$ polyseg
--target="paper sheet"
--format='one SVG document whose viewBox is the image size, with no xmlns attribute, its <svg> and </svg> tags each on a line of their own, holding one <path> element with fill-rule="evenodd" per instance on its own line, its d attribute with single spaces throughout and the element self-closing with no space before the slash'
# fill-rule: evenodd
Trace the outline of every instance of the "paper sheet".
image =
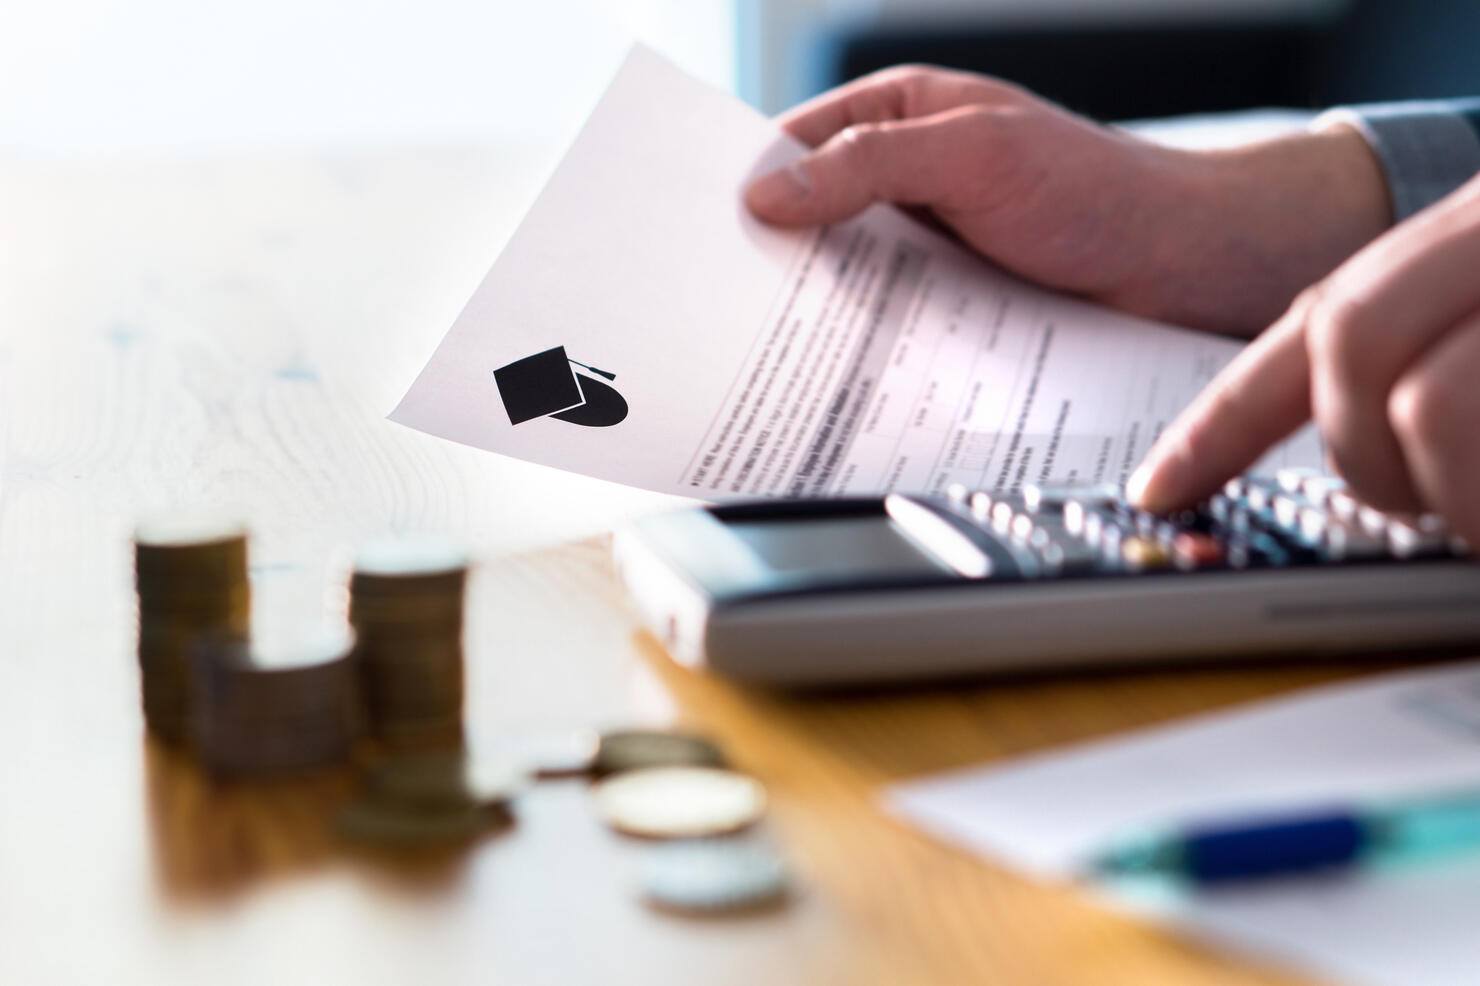
<svg viewBox="0 0 1480 986">
<path fill-rule="evenodd" d="M 636 47 L 510 242 L 391 419 L 465 444 L 657 491 L 710 499 L 940 491 L 953 482 L 998 490 L 1045 478 L 1123 481 L 1167 422 L 1240 347 L 1230 339 L 1166 327 L 1025 285 L 891 207 L 875 206 L 854 221 L 812 231 L 773 230 L 749 216 L 740 198 L 747 180 L 799 154 L 801 148 L 748 106 L 683 74 L 653 52 Z M 1318 465 L 1319 447 L 1310 433 L 1276 453 L 1270 464 Z"/>
<path fill-rule="evenodd" d="M 1214 818 L 1248 810 L 1290 808 L 1480 786 L 1480 663 L 1390 676 L 1310 692 L 1074 750 L 1031 757 L 1009 765 L 963 770 L 898 785 L 885 798 L 890 811 L 958 846 L 1050 879 L 1068 879 L 1080 861 L 1129 827 Z M 1280 959 L 1339 982 L 1372 986 L 1471 986 L 1480 980 L 1480 936 L 1474 931 L 1480 908 L 1480 860 L 1462 858 L 1382 873 L 1282 880 L 1258 886 L 1156 900 L 1110 893 L 1112 903 L 1173 923 L 1195 934 Z"/>
</svg>

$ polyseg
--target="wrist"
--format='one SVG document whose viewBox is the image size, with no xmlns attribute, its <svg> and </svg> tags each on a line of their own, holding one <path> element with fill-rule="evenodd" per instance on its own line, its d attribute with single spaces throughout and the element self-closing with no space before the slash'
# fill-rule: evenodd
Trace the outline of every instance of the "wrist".
<svg viewBox="0 0 1480 986">
<path fill-rule="evenodd" d="M 1152 231 L 1142 282 L 1133 289 L 1143 299 L 1132 306 L 1169 321 L 1247 336 L 1255 335 L 1279 316 L 1299 292 L 1323 277 L 1393 223 L 1383 170 L 1363 137 L 1351 127 L 1339 125 L 1224 150 L 1192 151 L 1153 148 L 1159 159 L 1153 163 L 1163 192 L 1156 207 L 1166 214 L 1146 217 Z"/>
</svg>

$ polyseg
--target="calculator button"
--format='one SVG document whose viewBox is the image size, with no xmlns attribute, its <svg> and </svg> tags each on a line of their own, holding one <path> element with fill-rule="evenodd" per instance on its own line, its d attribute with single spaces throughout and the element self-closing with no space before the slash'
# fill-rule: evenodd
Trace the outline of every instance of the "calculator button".
<svg viewBox="0 0 1480 986">
<path fill-rule="evenodd" d="M 965 504 L 970 494 L 969 489 L 963 484 L 958 482 L 949 484 L 946 489 L 946 497 L 952 504 Z"/>
<path fill-rule="evenodd" d="M 1016 513 L 1015 505 L 1010 499 L 1002 498 L 993 503 L 990 513 L 990 524 L 993 531 L 999 535 L 1006 536 L 1010 534 L 1012 521 Z"/>
<path fill-rule="evenodd" d="M 1386 534 L 1388 519 L 1386 514 L 1372 507 L 1361 505 L 1357 511 L 1356 521 L 1362 529 L 1375 536 L 1382 537 Z"/>
<path fill-rule="evenodd" d="M 1330 491 L 1325 504 L 1334 516 L 1345 522 L 1351 523 L 1357 521 L 1357 515 L 1361 508 L 1359 501 L 1344 489 Z"/>
<path fill-rule="evenodd" d="M 1386 538 L 1371 534 L 1357 525 L 1340 521 L 1333 518 L 1325 527 L 1320 540 L 1320 553 L 1325 560 L 1333 561 L 1366 560 L 1387 557 L 1389 553 Z"/>
<path fill-rule="evenodd" d="M 1390 518 L 1386 530 L 1389 547 L 1397 557 L 1404 558 L 1445 554 L 1449 552 L 1448 535 L 1441 520 L 1432 514 L 1413 518 Z"/>
<path fill-rule="evenodd" d="M 1111 484 L 1088 485 L 1080 484 L 1025 484 L 1022 493 L 1024 508 L 1032 513 L 1048 510 L 1062 510 L 1072 499 L 1087 503 L 1109 504 L 1120 500 L 1122 493 L 1119 487 Z"/>
<path fill-rule="evenodd" d="M 1334 494 L 1339 492 L 1344 493 L 1346 489 L 1346 482 L 1338 477 L 1323 475 L 1316 475 L 1305 480 L 1300 491 L 1312 503 L 1321 506 L 1327 505 L 1330 497 Z"/>
<path fill-rule="evenodd" d="M 1153 539 L 1156 535 L 1157 528 L 1162 522 L 1158 516 L 1142 511 L 1137 511 L 1130 517 L 1130 525 L 1138 537 L 1146 539 Z"/>
<path fill-rule="evenodd" d="M 1127 536 L 1125 531 L 1115 523 L 1103 520 L 1098 524 L 1092 526 L 1096 533 L 1093 539 L 1086 537 L 1085 543 L 1093 548 L 1097 548 L 1105 558 L 1115 560 L 1121 558 L 1121 545 Z"/>
<path fill-rule="evenodd" d="M 1157 541 L 1141 537 L 1127 537 L 1120 546 L 1120 555 L 1127 568 L 1133 571 L 1146 571 L 1167 567 L 1171 562 L 1171 553 Z"/>
<path fill-rule="evenodd" d="M 1276 483 L 1283 490 L 1290 493 L 1300 493 L 1308 480 L 1323 476 L 1318 470 L 1302 467 L 1292 467 L 1278 470 L 1275 477 Z"/>
<path fill-rule="evenodd" d="M 1062 541 L 1049 541 L 1038 548 L 1038 554 L 1042 561 L 1046 572 L 1050 574 L 1077 574 L 1091 571 L 1099 566 L 1100 554 L 1081 541 L 1064 540 Z"/>
<path fill-rule="evenodd" d="M 1040 531 L 1035 528 L 1034 518 L 1030 515 L 1025 513 L 1013 515 L 1009 533 L 1012 538 L 1023 543 L 1029 543 L 1032 536 L 1036 533 L 1041 533 L 1047 536 L 1047 530 Z"/>
<path fill-rule="evenodd" d="M 1324 510 L 1315 506 L 1308 506 L 1300 510 L 1298 518 L 1298 528 L 1301 538 L 1307 542 L 1314 544 L 1322 542 L 1329 526 L 1334 523 L 1341 523 L 1335 520 Z"/>
<path fill-rule="evenodd" d="M 1072 535 L 1091 541 L 1097 538 L 1098 525 L 1104 522 L 1107 517 L 1113 516 L 1109 511 L 1107 506 L 1097 502 L 1074 499 L 1065 503 L 1062 517 L 1065 529 Z"/>
<path fill-rule="evenodd" d="M 1170 544 L 1174 562 L 1180 568 L 1188 570 L 1219 565 L 1224 561 L 1224 548 L 1216 538 L 1204 533 L 1196 532 L 1184 532 L 1175 536 Z"/>
<path fill-rule="evenodd" d="M 1274 497 L 1282 492 L 1280 487 L 1272 481 L 1257 477 L 1250 477 L 1244 481 L 1245 490 L 1243 498 L 1249 508 L 1255 511 L 1264 511 L 1270 508 Z"/>
<path fill-rule="evenodd" d="M 1272 510 L 1275 522 L 1281 529 L 1291 532 L 1299 531 L 1300 511 L 1309 504 L 1302 496 L 1283 493 L 1272 497 Z"/>
<path fill-rule="evenodd" d="M 1229 563 L 1237 568 L 1256 567 L 1282 567 L 1292 563 L 1292 553 L 1267 533 L 1256 532 L 1245 536 L 1237 536 L 1229 539 L 1226 550 Z"/>
<path fill-rule="evenodd" d="M 992 501 L 990 495 L 984 491 L 971 492 L 968 503 L 972 516 L 980 523 L 986 523 L 989 518 Z"/>
<path fill-rule="evenodd" d="M 1121 530 L 1117 519 L 1109 511 L 1099 508 L 1086 508 L 1083 513 L 1077 534 L 1085 543 L 1093 547 L 1101 546 L 1108 532 L 1112 532 L 1118 546 Z M 1069 517 L 1066 512 L 1066 530 L 1075 533 L 1070 524 Z"/>
</svg>

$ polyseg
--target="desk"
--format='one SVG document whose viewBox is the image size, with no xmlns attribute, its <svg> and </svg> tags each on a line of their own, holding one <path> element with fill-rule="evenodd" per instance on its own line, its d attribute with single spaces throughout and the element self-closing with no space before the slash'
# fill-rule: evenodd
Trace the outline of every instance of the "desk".
<svg viewBox="0 0 1480 986">
<path fill-rule="evenodd" d="M 879 786 L 900 777 L 1049 747 L 1357 673 L 1354 667 L 1190 671 L 798 697 L 745 689 L 674 667 L 624 614 L 600 533 L 626 517 L 676 502 L 452 446 L 382 420 L 509 233 L 548 158 L 516 147 L 473 152 L 99 168 L 0 167 L 0 804 L 0 983 L 320 983 L 617 984 L 766 983 L 1262 986 L 1295 981 L 1201 949 L 943 848 L 884 817 L 874 805 Z M 323 568 L 333 545 L 384 530 L 448 530 L 485 558 L 470 588 L 468 720 L 476 731 L 581 724 L 680 723 L 712 732 L 773 794 L 772 830 L 802 877 L 790 907 L 734 920 L 688 920 L 645 909 L 631 891 L 632 847 L 597 824 L 581 781 L 544 782 L 519 803 L 517 825 L 460 852 L 397 862 L 340 847 L 327 820 L 353 783 L 343 772 L 262 784 L 213 785 L 184 758 L 144 738 L 133 655 L 129 528 L 141 511 L 187 502 L 237 503 L 253 523 L 255 573 Z"/>
</svg>

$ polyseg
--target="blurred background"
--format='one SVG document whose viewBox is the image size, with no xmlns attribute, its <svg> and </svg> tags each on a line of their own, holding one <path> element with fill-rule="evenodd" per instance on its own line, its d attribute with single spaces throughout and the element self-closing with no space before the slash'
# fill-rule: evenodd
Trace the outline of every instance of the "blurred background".
<svg viewBox="0 0 1480 986">
<path fill-rule="evenodd" d="M 999 73 L 1100 118 L 1129 118 L 1262 106 L 1314 107 L 1339 102 L 1480 93 L 1480 4 L 1440 0 L 537 0 L 258 0 L 229 3 L 212 0 L 5 0 L 0 46 L 0 152 L 14 156 L 203 155 L 248 151 L 462 144 L 514 139 L 548 147 L 570 136 L 633 37 L 644 40 L 698 75 L 771 113 L 849 77 L 901 61 L 925 61 Z"/>
</svg>

